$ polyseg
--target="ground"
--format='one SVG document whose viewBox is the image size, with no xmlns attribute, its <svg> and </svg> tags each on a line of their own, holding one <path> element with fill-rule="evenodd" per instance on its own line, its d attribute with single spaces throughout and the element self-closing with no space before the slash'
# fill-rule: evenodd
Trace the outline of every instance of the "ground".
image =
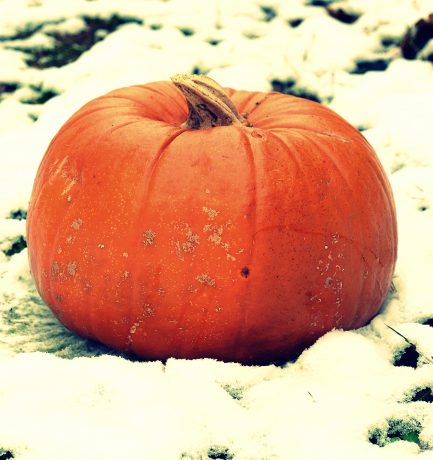
<svg viewBox="0 0 433 460">
<path fill-rule="evenodd" d="M 433 296 L 430 289 L 433 270 L 433 154 L 430 143 L 433 126 L 433 5 L 428 0 L 348 0 L 339 2 L 304 0 L 211 0 L 129 1 L 92 0 L 0 0 L 0 364 L 2 372 L 0 383 L 0 460 L 91 459 L 262 459 L 433 459 L 433 366 Z M 223 85 L 241 89 L 285 92 L 318 101 L 336 111 L 361 131 L 377 152 L 393 188 L 398 215 L 399 251 L 393 287 L 378 316 L 360 330 L 328 332 L 295 360 L 280 365 L 252 366 L 208 360 L 169 360 L 163 363 L 137 361 L 74 335 L 59 324 L 36 292 L 28 267 L 25 227 L 27 206 L 36 170 L 52 137 L 71 114 L 90 99 L 118 87 L 167 79 L 175 73 L 204 73 L 218 80 Z"/>
</svg>

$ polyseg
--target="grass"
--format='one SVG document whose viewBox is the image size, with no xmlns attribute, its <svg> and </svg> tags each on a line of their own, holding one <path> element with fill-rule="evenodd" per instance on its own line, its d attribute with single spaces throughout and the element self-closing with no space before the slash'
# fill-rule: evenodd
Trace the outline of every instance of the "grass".
<svg viewBox="0 0 433 460">
<path fill-rule="evenodd" d="M 383 447 L 391 443 L 402 441 L 412 442 L 418 445 L 421 449 L 425 449 L 426 447 L 422 442 L 419 437 L 422 427 L 420 422 L 413 418 L 407 419 L 392 418 L 386 421 L 385 427 L 376 427 L 369 431 L 369 441 L 373 444 Z"/>
<path fill-rule="evenodd" d="M 260 7 L 264 16 L 264 20 L 265 22 L 269 22 L 273 20 L 277 15 L 277 13 L 275 9 L 269 6 L 262 6 Z"/>
<path fill-rule="evenodd" d="M 383 59 L 379 59 L 369 60 L 360 60 L 355 63 L 356 67 L 351 73 L 356 74 L 364 74 L 370 71 L 385 71 L 390 63 L 390 60 Z"/>
<path fill-rule="evenodd" d="M 0 82 L 0 96 L 5 93 L 12 93 L 16 91 L 20 86 L 21 85 L 17 82 Z"/>
<path fill-rule="evenodd" d="M 33 93 L 32 97 L 25 99 L 21 100 L 22 103 L 29 104 L 43 104 L 54 97 L 60 94 L 53 89 L 44 88 L 42 84 L 36 85 L 30 85 L 29 87 Z"/>
<path fill-rule="evenodd" d="M 275 79 L 271 81 L 272 89 L 274 91 L 303 98 L 308 99 L 315 102 L 321 102 L 317 94 L 308 91 L 304 88 L 296 86 L 296 82 L 290 79 L 288 80 L 283 80 Z"/>
<path fill-rule="evenodd" d="M 12 244 L 8 249 L 3 251 L 5 255 L 10 257 L 11 256 L 15 254 L 19 253 L 27 247 L 27 245 L 26 241 L 22 235 L 12 243 Z"/>
<path fill-rule="evenodd" d="M 0 460 L 7 460 L 13 458 L 14 458 L 14 456 L 12 452 L 8 450 L 3 450 L 5 449 L 0 448 Z"/>
<path fill-rule="evenodd" d="M 398 367 L 403 366 L 407 367 L 411 367 L 415 369 L 417 368 L 418 364 L 419 353 L 414 345 L 409 345 L 401 350 L 397 352 L 397 353 L 394 359 L 394 365 Z"/>
<path fill-rule="evenodd" d="M 0 35 L 0 42 L 3 41 L 24 40 L 30 37 L 42 29 L 45 24 L 54 23 L 52 22 L 47 22 L 43 23 L 28 23 L 21 27 L 17 29 L 13 35 Z"/>
<path fill-rule="evenodd" d="M 210 447 L 207 453 L 209 459 L 218 460 L 231 460 L 235 457 L 233 455 L 227 447 L 221 446 L 214 446 Z"/>
<path fill-rule="evenodd" d="M 422 387 L 424 388 L 419 388 L 415 390 L 413 394 L 410 398 L 410 402 L 422 402 L 433 403 L 433 395 L 432 388 L 428 387 Z"/>
<path fill-rule="evenodd" d="M 46 35 L 53 38 L 53 46 L 49 47 L 37 46 L 16 46 L 10 45 L 8 48 L 23 52 L 27 56 L 25 60 L 26 64 L 30 67 L 41 69 L 53 67 L 60 67 L 76 61 L 82 54 L 104 38 L 109 33 L 113 32 L 121 26 L 128 23 L 134 23 L 141 24 L 144 22 L 137 18 L 122 16 L 115 14 L 107 18 L 84 16 L 83 19 L 85 26 L 82 30 L 74 33 L 66 33 L 54 31 L 46 32 Z M 34 33 L 42 30 L 44 24 L 35 26 L 30 25 L 22 32 L 12 38 L 30 38 Z"/>
</svg>

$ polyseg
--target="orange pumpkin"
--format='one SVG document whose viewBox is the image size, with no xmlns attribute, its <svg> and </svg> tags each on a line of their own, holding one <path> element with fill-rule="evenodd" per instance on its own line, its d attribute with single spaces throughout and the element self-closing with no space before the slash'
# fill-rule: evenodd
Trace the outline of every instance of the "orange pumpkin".
<svg viewBox="0 0 433 460">
<path fill-rule="evenodd" d="M 116 349 L 150 359 L 207 357 L 251 363 L 260 363 L 291 358 L 332 328 L 350 329 L 364 325 L 377 313 L 389 290 L 395 263 L 397 243 L 395 209 L 390 186 L 375 153 L 361 134 L 335 113 L 320 104 L 283 94 L 225 90 L 205 76 L 178 75 L 170 82 L 159 82 L 115 90 L 86 104 L 66 122 L 49 146 L 37 174 L 28 212 L 28 242 L 31 271 L 41 296 L 64 325 L 81 336 L 95 339 Z"/>
</svg>

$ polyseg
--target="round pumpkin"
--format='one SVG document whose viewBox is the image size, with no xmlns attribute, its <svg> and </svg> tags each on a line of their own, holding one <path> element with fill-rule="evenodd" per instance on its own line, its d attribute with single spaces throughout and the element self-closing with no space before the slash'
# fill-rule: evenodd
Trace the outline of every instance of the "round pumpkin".
<svg viewBox="0 0 433 460">
<path fill-rule="evenodd" d="M 290 359 L 332 328 L 351 329 L 364 325 L 376 314 L 388 293 L 395 264 L 397 243 L 395 210 L 391 189 L 376 154 L 360 133 L 334 112 L 320 104 L 280 93 L 248 92 L 222 88 L 207 76 L 177 75 L 172 82 L 159 82 L 119 89 L 90 101 L 69 119 L 52 140 L 37 173 L 29 207 L 27 229 L 30 266 L 39 293 L 58 319 L 70 330 L 121 351 L 149 359 L 207 357 L 249 363 L 262 363 Z"/>
</svg>

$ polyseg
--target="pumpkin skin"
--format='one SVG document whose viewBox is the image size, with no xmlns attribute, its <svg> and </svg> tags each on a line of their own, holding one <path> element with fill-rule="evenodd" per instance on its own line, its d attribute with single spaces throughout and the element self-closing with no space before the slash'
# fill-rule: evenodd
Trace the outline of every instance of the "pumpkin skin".
<svg viewBox="0 0 433 460">
<path fill-rule="evenodd" d="M 206 357 L 248 363 L 263 363 L 292 358 L 332 328 L 351 329 L 364 325 L 377 313 L 389 290 L 396 259 L 397 241 L 395 210 L 391 189 L 375 152 L 359 132 L 331 110 L 315 102 L 277 93 L 225 90 L 240 112 L 246 114 L 251 126 L 225 126 L 196 130 L 182 127 L 189 113 L 185 97 L 171 82 L 158 82 L 115 90 L 86 104 L 66 122 L 52 141 L 39 168 L 30 201 L 27 228 L 30 268 L 40 295 L 61 322 L 80 336 L 91 338 L 123 352 L 150 359 Z"/>
</svg>

